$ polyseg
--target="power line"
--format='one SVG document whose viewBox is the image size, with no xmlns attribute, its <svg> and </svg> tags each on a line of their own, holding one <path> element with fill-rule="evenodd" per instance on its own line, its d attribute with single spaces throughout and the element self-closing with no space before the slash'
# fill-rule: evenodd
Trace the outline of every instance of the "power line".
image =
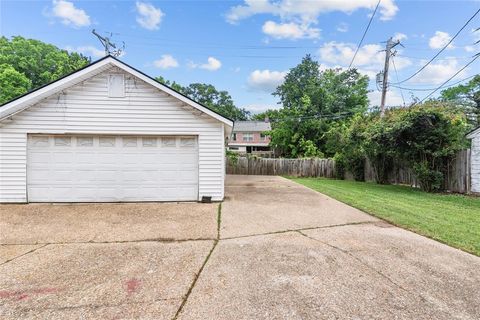
<svg viewBox="0 0 480 320">
<path fill-rule="evenodd" d="M 447 83 L 451 80 L 456 76 L 470 65 L 477 59 L 480 58 L 480 53 L 477 53 L 472 60 L 463 67 L 447 80 L 439 86 L 429 94 L 420 101 L 419 103 L 421 103 L 424 101 L 440 89 Z M 414 105 L 418 103 L 414 103 L 413 105 Z"/>
<path fill-rule="evenodd" d="M 409 77 L 399 82 L 395 83 L 396 84 L 400 84 L 405 82 L 411 79 L 418 74 L 423 70 L 441 54 L 453 41 L 463 30 L 475 17 L 480 11 L 480 9 L 478 9 L 457 32 L 440 51 L 436 54 L 423 66 L 413 74 Z"/>
<path fill-rule="evenodd" d="M 269 120 L 272 122 L 279 122 L 287 120 L 300 120 L 298 121 L 307 120 L 311 120 L 315 119 L 324 120 L 332 120 L 345 118 L 354 114 L 353 112 L 342 112 L 344 113 L 330 114 L 319 114 L 307 116 L 302 116 L 292 117 L 290 116 L 284 117 L 278 120 Z"/>
<path fill-rule="evenodd" d="M 436 89 L 434 88 L 408 88 L 391 84 L 391 86 L 396 88 L 405 90 L 410 91 L 431 91 Z M 446 88 L 454 86 L 460 83 L 470 79 L 478 75 L 472 75 L 470 76 L 455 82 L 446 86 L 443 86 Z"/>
<path fill-rule="evenodd" d="M 360 48 L 367 33 L 369 29 L 381 1 L 382 0 L 379 0 L 375 8 L 373 13 L 370 18 L 369 22 L 364 32 L 355 52 L 354 56 L 353 56 L 348 68 L 349 69 L 350 69 L 353 63 Z"/>
<path fill-rule="evenodd" d="M 396 76 L 397 81 L 399 81 L 399 79 L 397 69 L 395 64 L 394 57 L 396 55 L 392 55 L 392 62 Z M 398 88 L 400 89 L 401 96 L 403 103 L 404 107 L 406 105 L 404 97 L 402 88 Z"/>
</svg>

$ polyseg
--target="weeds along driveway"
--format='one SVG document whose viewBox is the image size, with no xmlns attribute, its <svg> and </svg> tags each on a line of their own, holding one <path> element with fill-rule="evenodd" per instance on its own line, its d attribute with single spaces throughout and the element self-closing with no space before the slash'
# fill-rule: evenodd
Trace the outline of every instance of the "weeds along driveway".
<svg viewBox="0 0 480 320">
<path fill-rule="evenodd" d="M 155 218 L 144 217 L 146 225 L 136 227 L 137 232 L 128 232 L 129 224 L 142 224 L 129 214 L 122 219 L 104 220 L 104 231 L 117 230 L 110 235 L 95 234 L 96 243 L 84 242 L 60 232 L 62 243 L 44 243 L 37 245 L 20 241 L 24 237 L 31 240 L 26 229 L 18 237 L 20 251 L 11 253 L 13 245 L 0 247 L 0 255 L 9 256 L 0 266 L 0 319 L 26 318 L 185 319 L 411 319 L 477 319 L 480 312 L 480 259 L 474 256 L 388 224 L 330 198 L 283 178 L 255 176 L 229 176 L 227 180 L 227 199 L 220 205 L 192 204 L 177 217 L 174 213 L 177 205 L 171 204 L 169 214 L 164 214 L 162 204 L 150 208 Z M 81 224 L 82 239 L 90 239 L 89 226 Z M 18 218 L 16 227 L 19 232 L 23 220 Z M 51 228 L 61 230 L 58 220 Z M 167 228 L 176 225 L 177 234 Z M 205 221 L 195 218 L 195 210 Z M 12 231 L 6 239 L 15 240 Z M 123 228 L 126 240 L 121 240 Z M 45 235 L 37 230 L 33 234 Z"/>
</svg>

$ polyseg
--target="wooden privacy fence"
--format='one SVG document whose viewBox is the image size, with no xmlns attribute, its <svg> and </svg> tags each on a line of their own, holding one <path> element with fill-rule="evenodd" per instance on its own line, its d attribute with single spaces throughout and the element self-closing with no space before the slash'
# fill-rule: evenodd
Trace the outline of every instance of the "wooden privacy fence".
<svg viewBox="0 0 480 320">
<path fill-rule="evenodd" d="M 285 175 L 299 177 L 318 177 L 335 178 L 335 161 L 332 159 L 320 159 L 316 158 L 312 159 L 255 158 L 239 157 L 237 163 L 227 158 L 227 174 L 260 175 Z M 450 163 L 444 184 L 445 189 L 452 192 L 463 193 L 469 193 L 471 188 L 470 173 L 471 168 L 470 159 L 470 150 L 460 150 Z M 396 164 L 388 178 L 390 183 L 395 184 L 403 184 L 418 187 L 419 184 L 411 169 L 401 164 Z M 365 169 L 365 181 L 374 181 L 374 172 L 370 163 L 366 160 Z M 346 172 L 346 178 L 351 179 L 352 175 Z"/>
<path fill-rule="evenodd" d="M 239 157 L 237 163 L 230 160 L 227 161 L 227 174 L 262 175 L 285 175 L 299 177 L 321 177 L 334 178 L 335 174 L 335 163 L 333 159 L 320 159 L 316 158 L 310 159 L 288 159 L 278 158 L 274 159 L 270 158 L 257 158 Z"/>
<path fill-rule="evenodd" d="M 444 180 L 444 189 L 450 191 L 460 193 L 470 193 L 471 179 L 470 173 L 471 167 L 470 161 L 471 157 L 471 151 L 468 149 L 459 151 L 451 161 L 447 169 L 447 173 Z M 403 184 L 418 187 L 419 184 L 412 170 L 404 165 L 400 164 L 395 164 L 393 169 L 388 178 L 388 181 L 393 184 Z M 365 167 L 365 181 L 375 181 L 374 170 L 367 159 Z"/>
</svg>

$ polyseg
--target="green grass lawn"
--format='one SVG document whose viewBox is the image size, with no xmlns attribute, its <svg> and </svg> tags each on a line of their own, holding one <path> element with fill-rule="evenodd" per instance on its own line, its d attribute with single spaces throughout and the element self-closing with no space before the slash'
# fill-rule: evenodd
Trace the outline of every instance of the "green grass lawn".
<svg viewBox="0 0 480 320">
<path fill-rule="evenodd" d="M 404 186 L 382 185 L 371 183 L 315 178 L 289 178 L 294 181 L 378 217 L 397 225 L 471 253 L 480 256 L 480 198 L 474 197 L 450 194 L 431 194 L 412 188 Z"/>
</svg>

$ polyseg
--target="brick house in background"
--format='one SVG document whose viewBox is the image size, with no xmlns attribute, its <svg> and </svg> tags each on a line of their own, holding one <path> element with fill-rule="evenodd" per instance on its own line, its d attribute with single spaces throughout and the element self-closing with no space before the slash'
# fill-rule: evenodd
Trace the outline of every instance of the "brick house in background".
<svg viewBox="0 0 480 320">
<path fill-rule="evenodd" d="M 271 130 L 271 126 L 269 120 L 265 118 L 265 121 L 235 121 L 232 133 L 228 141 L 228 149 L 235 152 L 244 153 L 268 153 L 272 151 L 269 145 L 271 138 L 263 133 Z"/>
</svg>

